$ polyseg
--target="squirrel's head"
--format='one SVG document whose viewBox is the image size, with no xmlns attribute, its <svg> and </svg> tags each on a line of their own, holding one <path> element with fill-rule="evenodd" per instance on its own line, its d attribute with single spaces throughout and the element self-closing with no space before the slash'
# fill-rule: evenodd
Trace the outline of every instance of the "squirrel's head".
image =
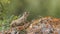
<svg viewBox="0 0 60 34">
<path fill-rule="evenodd" d="M 29 16 L 29 12 L 24 12 L 24 14 L 23 15 L 27 17 Z"/>
</svg>

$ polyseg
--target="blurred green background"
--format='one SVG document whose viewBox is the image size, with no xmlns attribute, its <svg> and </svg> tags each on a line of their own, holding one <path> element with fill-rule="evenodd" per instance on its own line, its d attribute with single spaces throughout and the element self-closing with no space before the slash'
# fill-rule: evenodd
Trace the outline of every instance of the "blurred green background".
<svg viewBox="0 0 60 34">
<path fill-rule="evenodd" d="M 3 29 L 1 27 L 3 26 L 6 28 L 10 26 L 7 24 L 10 24 L 12 20 L 13 20 L 20 17 L 22 13 L 26 11 L 30 12 L 30 14 L 28 18 L 28 20 L 30 20 L 36 18 L 38 16 L 51 16 L 55 17 L 60 18 L 60 0 L 0 0 L 0 25 L 0 29 Z M 6 26 L 7 27 L 5 27 L 5 26 Z"/>
</svg>

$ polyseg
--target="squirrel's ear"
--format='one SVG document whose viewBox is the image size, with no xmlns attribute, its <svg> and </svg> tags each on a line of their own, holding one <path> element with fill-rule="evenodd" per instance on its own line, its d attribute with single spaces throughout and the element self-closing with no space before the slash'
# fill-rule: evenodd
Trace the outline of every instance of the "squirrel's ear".
<svg viewBox="0 0 60 34">
<path fill-rule="evenodd" d="M 29 14 L 29 12 L 24 12 L 24 14 Z"/>
</svg>

